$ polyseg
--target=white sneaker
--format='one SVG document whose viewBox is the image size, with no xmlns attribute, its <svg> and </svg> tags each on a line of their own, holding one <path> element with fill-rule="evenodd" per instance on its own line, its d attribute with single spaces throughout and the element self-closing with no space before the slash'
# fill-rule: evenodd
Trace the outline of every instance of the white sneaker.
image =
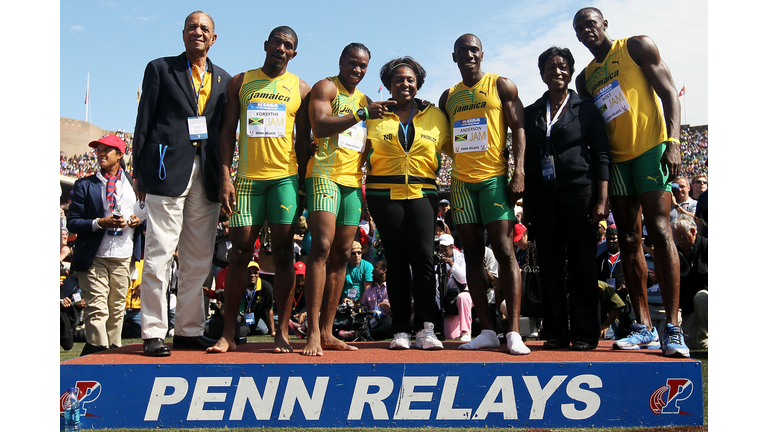
<svg viewBox="0 0 768 432">
<path fill-rule="evenodd" d="M 496 333 L 492 330 L 487 329 L 482 331 L 476 338 L 470 342 L 459 345 L 458 349 L 468 349 L 472 350 L 476 349 L 493 348 L 499 347 L 500 343 Z"/>
<path fill-rule="evenodd" d="M 389 349 L 396 350 L 400 350 L 409 349 L 411 344 L 410 339 L 410 333 L 398 333 L 394 335 L 394 339 L 391 341 Z"/>
<path fill-rule="evenodd" d="M 472 340 L 471 335 L 470 333 L 461 333 L 460 341 L 463 342 L 469 342 Z"/>
<path fill-rule="evenodd" d="M 525 345 L 519 333 L 515 332 L 510 332 L 506 334 L 507 343 L 507 347 L 510 353 L 514 355 L 525 355 L 531 352 L 529 348 Z"/>
<path fill-rule="evenodd" d="M 443 345 L 437 338 L 434 332 L 434 325 L 430 322 L 424 322 L 424 329 L 418 332 L 416 336 L 415 343 L 415 347 L 420 349 L 431 350 L 438 350 L 443 349 Z"/>
</svg>

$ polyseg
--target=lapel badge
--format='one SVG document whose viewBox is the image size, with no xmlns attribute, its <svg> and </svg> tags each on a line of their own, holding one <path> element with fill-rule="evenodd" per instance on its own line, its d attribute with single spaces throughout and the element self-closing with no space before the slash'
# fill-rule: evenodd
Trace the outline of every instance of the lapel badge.
<svg viewBox="0 0 768 432">
<path fill-rule="evenodd" d="M 217 82 L 220 83 L 221 79 L 219 75 L 217 78 Z"/>
</svg>

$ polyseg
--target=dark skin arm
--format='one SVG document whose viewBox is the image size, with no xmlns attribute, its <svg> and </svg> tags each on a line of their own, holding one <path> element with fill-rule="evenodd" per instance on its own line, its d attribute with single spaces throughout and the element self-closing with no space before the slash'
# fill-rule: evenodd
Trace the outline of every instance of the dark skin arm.
<svg viewBox="0 0 768 432">
<path fill-rule="evenodd" d="M 227 102 L 224 108 L 222 121 L 220 129 L 219 150 L 220 172 L 220 187 L 219 198 L 224 210 L 227 215 L 232 215 L 232 207 L 236 206 L 235 190 L 231 180 L 230 167 L 231 167 L 235 148 L 237 124 L 239 120 L 240 108 L 239 92 L 243 82 L 244 74 L 240 73 L 233 78 L 230 82 L 227 91 Z"/>
<path fill-rule="evenodd" d="M 311 133 L 310 135 L 311 128 L 308 115 L 309 95 L 311 88 L 304 80 L 300 80 L 300 92 L 302 100 L 301 106 L 297 112 L 295 122 L 295 152 L 297 157 L 299 186 L 300 190 L 303 190 L 307 164 L 313 152 L 311 148 L 312 144 Z M 303 210 L 305 205 L 306 195 L 299 195 L 299 209 Z"/>
<path fill-rule="evenodd" d="M 315 84 L 310 93 L 309 104 L 308 108 L 310 124 L 315 137 L 323 138 L 336 135 L 348 129 L 357 123 L 352 113 L 342 116 L 333 116 L 331 103 L 336 96 L 336 86 L 330 80 L 324 79 Z M 368 108 L 369 119 L 382 119 L 386 106 L 396 104 L 395 101 L 372 102 L 368 97 Z"/>
<path fill-rule="evenodd" d="M 502 110 L 504 114 L 506 122 L 512 133 L 512 152 L 515 169 L 508 185 L 507 194 L 511 203 L 514 203 L 523 197 L 524 187 L 524 156 L 526 140 L 525 139 L 523 105 L 519 98 L 517 88 L 514 82 L 505 77 L 500 77 L 497 81 L 497 88 L 502 105 Z"/>
<path fill-rule="evenodd" d="M 680 134 L 680 104 L 677 91 L 672 78 L 671 72 L 666 64 L 661 58 L 658 48 L 652 39 L 647 36 L 636 36 L 628 39 L 627 44 L 628 51 L 633 60 L 640 66 L 654 90 L 661 100 L 663 108 L 668 137 L 679 140 Z M 662 169 L 668 174 L 670 179 L 677 177 L 681 171 L 680 143 L 667 140 L 667 147 L 661 159 Z"/>
</svg>

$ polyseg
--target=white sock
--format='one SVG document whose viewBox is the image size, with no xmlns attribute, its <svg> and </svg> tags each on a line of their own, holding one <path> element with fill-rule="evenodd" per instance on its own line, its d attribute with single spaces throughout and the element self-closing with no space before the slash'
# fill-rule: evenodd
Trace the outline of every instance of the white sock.
<svg viewBox="0 0 768 432">
<path fill-rule="evenodd" d="M 496 334 L 493 330 L 482 330 L 480 334 L 474 339 L 470 342 L 463 344 L 458 347 L 460 349 L 468 349 L 475 350 L 473 349 L 493 348 L 498 347 L 500 343 Z"/>
<path fill-rule="evenodd" d="M 515 332 L 510 332 L 506 334 L 507 342 L 507 347 L 510 353 L 516 355 L 523 355 L 528 354 L 532 351 L 525 345 L 519 333 Z"/>
</svg>

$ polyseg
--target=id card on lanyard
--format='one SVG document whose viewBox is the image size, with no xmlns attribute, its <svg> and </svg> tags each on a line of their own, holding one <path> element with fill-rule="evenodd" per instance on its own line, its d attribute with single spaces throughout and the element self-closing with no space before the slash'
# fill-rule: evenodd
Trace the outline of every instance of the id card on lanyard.
<svg viewBox="0 0 768 432">
<path fill-rule="evenodd" d="M 541 159 L 542 169 L 542 176 L 544 181 L 550 181 L 555 179 L 556 177 L 554 158 L 550 153 L 550 138 L 552 127 L 560 117 L 570 97 L 570 93 L 568 93 L 564 101 L 555 115 L 552 119 L 549 99 L 547 101 L 546 120 L 547 124 L 546 135 L 546 139 L 545 156 Z"/>
<path fill-rule="evenodd" d="M 206 67 L 200 77 L 200 86 L 198 89 L 192 74 L 192 68 L 187 58 L 188 68 L 196 99 L 195 100 L 196 104 L 195 108 L 196 112 L 196 116 L 187 118 L 188 125 L 189 137 L 191 141 L 195 141 L 208 138 L 206 117 L 200 115 L 199 104 L 199 100 L 200 94 L 205 85 L 204 82 L 207 70 L 207 62 Z"/>
</svg>

